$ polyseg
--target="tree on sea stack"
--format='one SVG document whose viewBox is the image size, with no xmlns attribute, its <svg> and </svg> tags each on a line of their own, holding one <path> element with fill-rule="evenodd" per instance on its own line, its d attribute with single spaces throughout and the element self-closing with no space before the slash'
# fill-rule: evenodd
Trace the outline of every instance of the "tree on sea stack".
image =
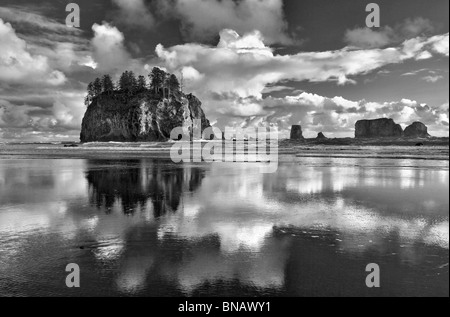
<svg viewBox="0 0 450 317">
<path fill-rule="evenodd" d="M 103 91 L 103 89 L 102 80 L 100 78 L 96 78 L 93 84 L 94 96 L 97 97 L 101 95 Z"/>
<path fill-rule="evenodd" d="M 167 73 L 161 69 L 155 66 L 152 70 L 151 74 L 149 75 L 151 82 L 151 88 L 155 93 L 159 93 L 159 89 L 163 88 L 166 81 Z"/>
<path fill-rule="evenodd" d="M 109 95 L 113 94 L 114 92 L 115 87 L 110 75 L 104 75 L 102 79 L 102 87 L 103 93 L 105 93 Z"/>
<path fill-rule="evenodd" d="M 180 84 L 177 77 L 173 74 L 169 76 L 168 82 L 168 86 L 171 94 L 172 93 L 178 91 L 180 91 Z"/>
<path fill-rule="evenodd" d="M 137 84 L 137 92 L 142 92 L 147 90 L 147 85 L 146 78 L 142 75 L 138 77 Z"/>
<path fill-rule="evenodd" d="M 85 105 L 88 106 L 92 101 L 95 96 L 93 81 L 88 84 L 87 91 L 87 96 L 85 98 Z"/>
<path fill-rule="evenodd" d="M 134 74 L 132 71 L 125 71 L 121 76 L 119 80 L 119 89 L 123 92 L 130 96 L 134 95 L 137 89 L 138 83 Z"/>
</svg>

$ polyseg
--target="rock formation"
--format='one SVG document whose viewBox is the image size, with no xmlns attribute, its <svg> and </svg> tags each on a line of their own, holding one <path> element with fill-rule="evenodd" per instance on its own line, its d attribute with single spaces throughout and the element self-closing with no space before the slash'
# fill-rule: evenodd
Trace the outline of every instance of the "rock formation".
<svg viewBox="0 0 450 317">
<path fill-rule="evenodd" d="M 324 132 L 320 132 L 317 137 L 318 140 L 324 140 L 328 138 L 322 133 Z"/>
<path fill-rule="evenodd" d="M 420 122 L 416 122 L 406 128 L 404 132 L 404 136 L 408 138 L 426 138 L 430 137 L 427 126 Z"/>
<path fill-rule="evenodd" d="M 89 142 L 107 142 L 111 141 L 126 142 L 141 142 L 166 141 L 170 139 L 171 130 L 178 127 L 187 127 L 191 132 L 200 127 L 194 127 L 195 120 L 201 120 L 201 132 L 211 126 L 202 109 L 200 100 L 191 94 L 186 95 L 178 91 L 173 93 L 168 99 L 147 91 L 128 98 L 124 94 L 116 93 L 109 95 L 104 94 L 97 97 L 90 103 L 83 119 L 80 139 L 82 143 Z"/>
<path fill-rule="evenodd" d="M 302 132 L 302 127 L 299 125 L 293 125 L 291 130 L 291 134 L 290 139 L 293 140 L 304 140 L 304 138 Z"/>
<path fill-rule="evenodd" d="M 403 137 L 403 130 L 401 126 L 397 124 L 391 119 L 381 118 L 383 119 L 371 120 L 361 120 L 356 123 L 355 132 L 355 138 L 380 138 L 399 137 Z"/>
</svg>

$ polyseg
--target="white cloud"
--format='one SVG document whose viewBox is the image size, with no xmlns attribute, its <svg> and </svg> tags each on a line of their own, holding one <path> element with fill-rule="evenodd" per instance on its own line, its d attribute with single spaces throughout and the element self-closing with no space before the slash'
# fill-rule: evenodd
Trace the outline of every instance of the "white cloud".
<svg viewBox="0 0 450 317">
<path fill-rule="evenodd" d="M 444 77 L 440 75 L 432 76 L 431 74 L 430 76 L 426 76 L 421 79 L 425 80 L 427 82 L 431 83 L 435 83 L 439 81 L 440 80 L 444 79 Z"/>
<path fill-rule="evenodd" d="M 66 80 L 65 75 L 61 72 L 50 67 L 48 57 L 41 55 L 34 55 L 29 52 L 26 42 L 18 37 L 11 24 L 6 23 L 0 18 L 0 41 L 1 45 L 0 56 L 0 82 L 25 84 L 26 83 L 34 83 L 51 85 L 56 86 L 63 84 Z"/>
<path fill-rule="evenodd" d="M 293 39 L 286 33 L 287 27 L 285 20 L 282 0 L 242 0 L 238 1 L 230 0 L 173 0 L 169 1 L 165 0 L 161 0 L 159 6 L 165 8 L 164 14 L 174 16 L 182 21 L 182 32 L 187 40 L 198 41 L 213 40 L 222 29 L 232 28 L 240 33 L 246 33 L 258 30 L 263 34 L 268 44 L 269 43 L 293 44 Z"/>
<path fill-rule="evenodd" d="M 84 66 L 92 68 L 95 66 L 92 60 L 89 40 L 82 36 L 84 32 L 78 28 L 68 28 L 63 22 L 59 22 L 53 19 L 32 11 L 33 9 L 22 7 L 2 7 L 0 10 L 0 17 L 11 24 L 17 35 L 20 39 L 26 42 L 26 49 L 30 55 L 37 56 L 45 56 L 50 68 L 56 69 L 66 74 L 79 71 Z"/>
<path fill-rule="evenodd" d="M 442 42 L 448 40 L 448 34 L 429 38 L 415 38 L 395 47 L 384 49 L 362 49 L 358 50 L 346 48 L 336 51 L 314 52 L 303 52 L 292 55 L 277 55 L 264 42 L 260 32 L 252 32 L 240 37 L 234 30 L 222 30 L 219 43 L 216 47 L 197 44 L 188 44 L 165 48 L 159 44 L 156 50 L 157 55 L 169 71 L 176 72 L 182 70 L 185 75 L 187 91 L 194 91 L 201 99 L 210 119 L 221 128 L 227 125 L 237 126 L 268 123 L 274 125 L 285 131 L 293 124 L 302 122 L 307 129 L 351 135 L 356 121 L 373 114 L 373 118 L 391 116 L 402 124 L 414 119 L 435 123 L 437 116 L 416 102 L 409 103 L 405 101 L 381 104 L 347 100 L 341 97 L 329 98 L 305 93 L 280 99 L 262 98 L 268 87 L 287 81 L 309 81 L 314 82 L 335 81 L 339 84 L 351 83 L 354 76 L 363 75 L 391 64 L 396 64 L 415 59 L 426 51 L 445 55 L 446 51 Z M 287 108 L 290 104 L 296 107 Z"/>
<path fill-rule="evenodd" d="M 101 25 L 95 24 L 91 27 L 94 32 L 94 37 L 91 42 L 93 50 L 93 56 L 99 71 L 107 72 L 110 71 L 123 71 L 126 65 L 130 62 L 131 58 L 124 45 L 124 35 L 115 27 L 105 22 Z"/>
<path fill-rule="evenodd" d="M 83 100 L 85 93 L 83 92 L 67 92 L 65 93 L 60 93 L 56 95 L 52 110 L 54 119 L 57 126 L 67 129 L 72 129 L 76 130 L 80 128 L 84 114 L 86 110 L 85 104 L 79 101 Z"/>
<path fill-rule="evenodd" d="M 291 125 L 296 124 L 301 124 L 306 136 L 315 137 L 318 132 L 324 132 L 331 137 L 348 137 L 353 136 L 356 121 L 363 119 L 391 118 L 405 127 L 413 122 L 418 121 L 425 123 L 436 136 L 442 136 L 444 122 L 448 122 L 448 104 L 435 108 L 430 107 L 413 100 L 405 99 L 399 101 L 379 103 L 362 100 L 358 101 L 351 101 L 339 96 L 330 98 L 304 92 L 298 95 L 281 98 L 274 98 L 270 97 L 253 101 L 260 105 L 261 110 L 249 120 L 243 120 L 245 127 L 266 124 L 275 125 L 284 136 L 288 136 Z M 233 122 L 233 113 L 228 113 L 231 118 Z"/>
<path fill-rule="evenodd" d="M 407 41 L 399 47 L 383 49 L 352 50 L 347 48 L 335 51 L 315 52 L 304 52 L 293 55 L 275 55 L 269 46 L 265 46 L 261 33 L 257 32 L 248 33 L 241 37 L 234 30 L 222 30 L 219 43 L 216 47 L 197 44 L 188 44 L 165 48 L 161 45 L 157 46 L 156 51 L 157 55 L 169 70 L 176 71 L 187 68 L 196 75 L 187 82 L 188 88 L 200 94 L 207 94 L 213 92 L 219 94 L 232 94 L 243 98 L 251 96 L 260 97 L 266 86 L 286 80 L 319 82 L 326 81 L 335 81 L 341 84 L 352 82 L 351 77 L 368 73 L 390 64 L 400 63 L 408 59 L 412 59 L 422 54 L 424 50 L 439 47 L 439 53 L 445 54 L 442 41 L 448 40 L 448 34 L 431 38 L 418 38 Z"/>
<path fill-rule="evenodd" d="M 430 45 L 432 50 L 435 52 L 446 56 L 449 57 L 449 33 L 442 35 L 437 35 L 430 38 L 426 45 Z"/>
<path fill-rule="evenodd" d="M 424 60 L 432 58 L 433 56 L 430 52 L 426 51 L 425 51 L 421 53 L 420 53 L 416 56 L 416 60 Z"/>
</svg>

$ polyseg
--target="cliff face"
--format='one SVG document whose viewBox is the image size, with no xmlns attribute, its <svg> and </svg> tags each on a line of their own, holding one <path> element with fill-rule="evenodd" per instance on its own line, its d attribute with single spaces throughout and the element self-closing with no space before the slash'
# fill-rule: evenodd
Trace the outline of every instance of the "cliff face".
<svg viewBox="0 0 450 317">
<path fill-rule="evenodd" d="M 391 119 L 386 119 L 382 119 L 372 120 L 361 120 L 356 123 L 355 132 L 355 138 L 378 138 L 399 137 L 403 137 L 403 130 L 401 126 L 397 124 Z"/>
<path fill-rule="evenodd" d="M 408 138 L 426 138 L 430 137 L 427 126 L 420 122 L 416 122 L 406 128 L 404 132 L 404 136 Z"/>
<path fill-rule="evenodd" d="M 209 127 L 210 123 L 207 119 L 201 107 L 201 102 L 195 96 L 191 95 L 187 96 L 181 93 L 175 93 L 171 98 L 167 99 L 156 97 L 148 93 L 142 93 L 127 100 L 124 95 L 114 94 L 110 96 L 104 95 L 95 98 L 86 111 L 82 124 L 81 137 L 80 135 L 81 142 L 107 142 L 111 141 L 124 142 L 143 142 L 166 141 L 170 139 L 170 134 L 173 129 L 178 127 L 187 126 L 193 131 L 193 124 L 196 119 L 201 120 L 202 124 L 201 131 Z"/>
</svg>

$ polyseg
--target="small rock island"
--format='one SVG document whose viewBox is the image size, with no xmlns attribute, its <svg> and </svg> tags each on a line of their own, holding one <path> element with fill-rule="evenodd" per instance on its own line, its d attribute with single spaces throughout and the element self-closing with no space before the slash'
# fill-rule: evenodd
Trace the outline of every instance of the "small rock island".
<svg viewBox="0 0 450 317">
<path fill-rule="evenodd" d="M 85 101 L 87 108 L 83 121 L 80 138 L 82 143 L 93 142 L 155 142 L 170 140 L 172 129 L 179 127 L 187 127 L 191 133 L 194 129 L 195 120 L 200 120 L 202 132 L 211 125 L 206 117 L 200 100 L 192 94 L 184 94 L 178 78 L 174 75 L 170 74 L 155 66 L 149 76 L 150 82 L 149 86 L 145 76 L 136 77 L 133 72 L 125 71 L 116 85 L 108 74 L 98 79 L 88 85 L 88 94 Z"/>
<path fill-rule="evenodd" d="M 395 123 L 393 119 L 389 119 L 381 118 L 383 119 L 369 120 L 362 120 L 357 122 L 355 126 L 355 136 L 357 139 L 364 138 L 386 138 L 390 137 L 394 138 L 403 136 L 403 129 L 400 125 Z"/>
<path fill-rule="evenodd" d="M 403 130 L 402 126 L 396 123 L 393 119 L 387 118 L 382 118 L 373 120 L 361 120 L 356 122 L 355 127 L 355 138 L 339 138 L 329 139 L 321 131 L 315 139 L 308 139 L 303 136 L 302 127 L 299 125 L 292 126 L 290 139 L 283 143 L 287 145 L 300 143 L 312 145 L 401 145 L 425 145 L 425 140 L 427 144 L 444 145 L 448 145 L 448 138 L 438 138 L 431 136 L 428 132 L 428 127 L 424 124 L 420 122 L 414 122 Z"/>
</svg>

